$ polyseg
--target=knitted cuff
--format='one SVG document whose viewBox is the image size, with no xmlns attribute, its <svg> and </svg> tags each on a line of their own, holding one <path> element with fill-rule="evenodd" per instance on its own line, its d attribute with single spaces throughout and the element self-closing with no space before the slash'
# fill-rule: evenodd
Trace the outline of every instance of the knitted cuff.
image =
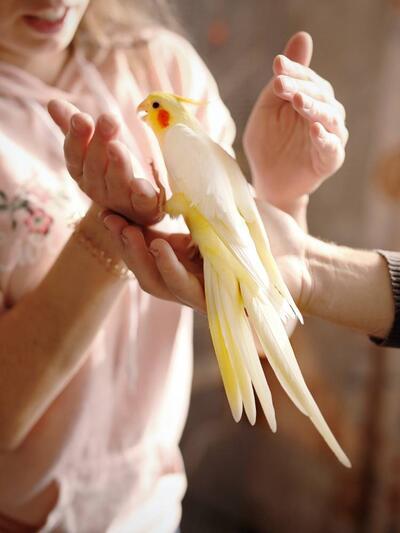
<svg viewBox="0 0 400 533">
<path fill-rule="evenodd" d="M 371 341 L 380 346 L 399 348 L 400 346 L 400 253 L 396 252 L 380 250 L 376 250 L 387 262 L 390 277 L 395 308 L 395 314 L 392 327 L 387 337 L 383 339 L 375 337 L 370 337 Z"/>
</svg>

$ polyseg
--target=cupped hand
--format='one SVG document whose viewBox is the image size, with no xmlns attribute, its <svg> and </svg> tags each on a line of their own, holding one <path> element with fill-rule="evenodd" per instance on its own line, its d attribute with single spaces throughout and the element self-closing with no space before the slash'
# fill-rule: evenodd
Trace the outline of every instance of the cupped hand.
<svg viewBox="0 0 400 533">
<path fill-rule="evenodd" d="M 189 234 L 168 234 L 149 227 L 141 227 L 130 223 L 119 215 L 106 210 L 103 214 L 103 221 L 106 227 L 113 235 L 117 243 L 119 243 L 120 255 L 128 267 L 134 274 L 141 288 L 152 295 L 162 299 L 179 302 L 201 311 L 205 311 L 205 299 L 203 287 L 203 264 L 202 259 Z"/>
<path fill-rule="evenodd" d="M 135 275 L 142 289 L 159 298 L 181 302 L 203 312 L 205 309 L 203 266 L 201 257 L 188 234 L 168 234 L 157 231 L 151 228 L 141 227 L 131 224 L 115 213 L 106 212 L 102 215 L 104 223 L 119 244 L 121 257 Z M 290 215 L 259 199 L 257 205 L 268 234 L 273 254 L 285 281 L 300 310 L 304 309 L 310 295 L 312 286 L 310 271 L 307 262 L 307 247 L 308 237 Z"/>
<path fill-rule="evenodd" d="M 99 206 L 118 212 L 134 222 L 141 224 L 153 224 L 159 221 L 163 215 L 161 198 L 149 181 L 134 176 L 132 171 L 131 156 L 126 146 L 117 139 L 120 127 L 116 118 L 110 114 L 102 114 L 95 123 L 90 115 L 80 112 L 78 108 L 68 102 L 60 100 L 52 100 L 48 106 L 49 112 L 54 121 L 65 135 L 64 152 L 67 169 L 72 177 L 83 191 Z"/>
<path fill-rule="evenodd" d="M 336 98 L 331 84 L 308 67 L 312 56 L 313 43 L 310 35 L 304 32 L 299 32 L 290 39 L 283 55 L 276 56 L 273 66 L 274 76 L 261 93 L 252 111 L 245 130 L 243 141 L 258 196 L 290 212 L 291 206 L 304 196 L 314 191 L 323 180 L 338 170 L 344 161 L 348 132 L 345 125 L 345 111 L 343 106 Z"/>
<path fill-rule="evenodd" d="M 205 311 L 205 302 L 203 286 L 202 261 L 188 234 L 167 234 L 148 227 L 160 220 L 163 215 L 162 197 L 147 180 L 133 177 L 129 150 L 117 140 L 119 125 L 114 116 L 107 114 L 101 115 L 95 124 L 90 116 L 81 112 L 73 105 L 64 101 L 52 100 L 48 107 L 50 115 L 65 135 L 64 151 L 66 163 L 69 172 L 84 192 L 97 204 L 106 209 L 102 215 L 104 224 L 113 236 L 118 250 L 118 254 L 134 274 L 143 290 L 159 298 L 183 303 L 201 311 Z"/>
</svg>

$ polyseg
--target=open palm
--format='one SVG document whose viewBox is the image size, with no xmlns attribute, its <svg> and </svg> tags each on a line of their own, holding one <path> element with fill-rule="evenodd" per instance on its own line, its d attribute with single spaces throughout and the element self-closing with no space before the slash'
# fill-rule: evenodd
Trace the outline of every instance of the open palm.
<svg viewBox="0 0 400 533">
<path fill-rule="evenodd" d="M 345 124 L 345 113 L 343 105 L 336 100 L 332 86 L 308 67 L 312 54 L 312 39 L 307 33 L 301 32 L 292 37 L 287 46 L 284 54 L 276 57 L 274 63 L 274 76 L 261 93 L 253 109 L 246 127 L 243 141 L 257 191 L 260 196 L 276 205 L 284 207 L 304 195 L 310 193 L 320 185 L 321 181 L 335 172 L 343 164 L 348 133 Z"/>
</svg>

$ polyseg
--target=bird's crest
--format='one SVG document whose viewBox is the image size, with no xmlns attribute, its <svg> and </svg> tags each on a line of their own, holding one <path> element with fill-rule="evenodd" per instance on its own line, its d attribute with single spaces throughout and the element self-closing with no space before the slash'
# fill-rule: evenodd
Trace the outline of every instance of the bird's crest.
<svg viewBox="0 0 400 533">
<path fill-rule="evenodd" d="M 178 95 L 173 95 L 179 102 L 184 103 L 186 103 L 199 106 L 202 105 L 206 105 L 208 102 L 205 100 L 196 100 Z"/>
</svg>

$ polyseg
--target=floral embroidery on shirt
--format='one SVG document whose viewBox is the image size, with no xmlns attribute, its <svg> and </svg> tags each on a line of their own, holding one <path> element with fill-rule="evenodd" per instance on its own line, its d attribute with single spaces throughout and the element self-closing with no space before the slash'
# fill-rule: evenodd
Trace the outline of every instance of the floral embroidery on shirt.
<svg viewBox="0 0 400 533">
<path fill-rule="evenodd" d="M 74 222 L 83 216 L 85 212 L 85 206 L 74 185 L 66 181 L 60 185 L 52 176 L 47 175 L 41 180 L 39 175 L 34 175 L 29 179 L 21 182 L 11 191 L 0 188 L 0 273 L 10 271 L 17 266 L 32 265 L 56 255 L 72 231 Z"/>
<path fill-rule="evenodd" d="M 26 214 L 22 220 L 30 233 L 36 233 L 44 235 L 47 235 L 53 222 L 53 219 L 44 209 L 34 206 L 31 201 L 18 195 L 9 199 L 7 195 L 4 191 L 0 191 L 0 211 L 7 212 L 10 218 L 10 223 L 13 230 L 17 229 L 18 223 L 17 213 L 25 210 Z"/>
<path fill-rule="evenodd" d="M 28 228 L 30 232 L 38 233 L 46 236 L 53 222 L 53 218 L 49 215 L 41 208 L 36 208 L 34 209 L 30 209 L 30 213 L 24 220 L 24 222 Z"/>
</svg>

